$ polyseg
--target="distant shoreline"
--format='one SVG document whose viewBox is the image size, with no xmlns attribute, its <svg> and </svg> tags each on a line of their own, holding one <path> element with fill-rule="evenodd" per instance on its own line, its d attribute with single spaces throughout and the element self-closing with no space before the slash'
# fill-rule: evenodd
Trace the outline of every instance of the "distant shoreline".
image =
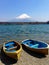
<svg viewBox="0 0 49 65">
<path fill-rule="evenodd" d="M 0 24 L 49 24 L 49 22 L 0 22 Z"/>
</svg>

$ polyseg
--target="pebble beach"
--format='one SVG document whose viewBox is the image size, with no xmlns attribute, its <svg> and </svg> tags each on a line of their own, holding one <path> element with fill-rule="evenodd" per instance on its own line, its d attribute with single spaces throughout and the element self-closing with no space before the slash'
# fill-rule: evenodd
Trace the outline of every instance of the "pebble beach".
<svg viewBox="0 0 49 65">
<path fill-rule="evenodd" d="M 11 58 L 10 58 L 7 56 L 5 54 L 2 50 L 2 46 L 0 44 L 0 50 L 1 48 L 0 53 L 0 65 L 49 65 L 49 54 L 45 56 L 40 54 L 38 54 L 34 52 L 30 51 L 24 47 L 22 45 L 22 50 L 20 59 L 18 60 L 17 61 Z M 49 50 L 48 49 L 48 51 L 49 51 Z"/>
</svg>

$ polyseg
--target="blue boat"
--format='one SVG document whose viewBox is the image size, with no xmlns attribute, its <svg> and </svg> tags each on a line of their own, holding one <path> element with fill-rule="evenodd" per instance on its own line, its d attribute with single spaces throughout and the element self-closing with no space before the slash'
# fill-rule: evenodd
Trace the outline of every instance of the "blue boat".
<svg viewBox="0 0 49 65">
<path fill-rule="evenodd" d="M 48 54 L 48 50 L 49 46 L 47 43 L 39 41 L 31 40 L 32 39 L 27 39 L 22 41 L 22 45 L 23 45 L 28 49 L 32 51 L 33 51 L 43 54 L 47 55 Z"/>
</svg>

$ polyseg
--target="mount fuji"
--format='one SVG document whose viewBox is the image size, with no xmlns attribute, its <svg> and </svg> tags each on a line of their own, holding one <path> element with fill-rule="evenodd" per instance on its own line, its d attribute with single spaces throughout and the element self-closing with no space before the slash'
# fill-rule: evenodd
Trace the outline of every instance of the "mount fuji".
<svg viewBox="0 0 49 65">
<path fill-rule="evenodd" d="M 13 19 L 8 21 L 9 22 L 33 22 L 33 21 L 32 17 L 26 14 L 21 14 L 23 15 L 18 16 Z"/>
</svg>

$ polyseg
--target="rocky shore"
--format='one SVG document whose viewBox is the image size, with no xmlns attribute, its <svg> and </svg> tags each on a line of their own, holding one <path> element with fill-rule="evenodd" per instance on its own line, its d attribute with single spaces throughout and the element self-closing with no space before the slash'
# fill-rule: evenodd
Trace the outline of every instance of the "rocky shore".
<svg viewBox="0 0 49 65">
<path fill-rule="evenodd" d="M 17 61 L 13 59 L 12 59 L 5 55 L 5 54 L 2 50 L 2 45 L 0 45 L 0 65 L 49 65 L 49 54 L 45 56 L 34 52 L 32 52 L 28 50 L 24 47 L 23 47 L 20 59 Z M 48 49 L 48 51 L 49 51 L 49 50 Z"/>
</svg>

